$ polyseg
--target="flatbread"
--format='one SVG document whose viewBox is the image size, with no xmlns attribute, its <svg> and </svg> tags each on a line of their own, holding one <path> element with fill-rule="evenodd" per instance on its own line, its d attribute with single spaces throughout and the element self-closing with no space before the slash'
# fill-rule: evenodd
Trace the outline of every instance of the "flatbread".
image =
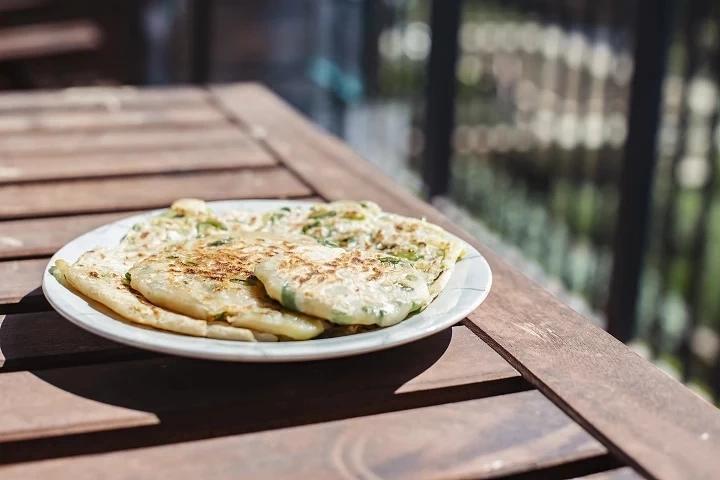
<svg viewBox="0 0 720 480">
<path fill-rule="evenodd" d="M 236 234 L 214 236 L 171 246 L 136 263 L 129 271 L 130 285 L 153 304 L 196 318 L 211 320 L 221 319 L 231 325 L 270 333 L 295 340 L 304 340 L 320 335 L 325 329 L 325 324 L 322 320 L 286 309 L 267 295 L 263 286 L 253 275 L 253 270 L 258 262 L 280 252 L 290 251 L 303 243 L 315 244 L 311 240 L 301 237 L 295 242 L 268 234 Z"/>
<path fill-rule="evenodd" d="M 351 251 L 316 244 L 298 247 L 290 251 L 282 252 L 258 263 L 254 273 L 263 283 L 268 294 L 288 308 L 326 319 L 334 323 L 346 325 L 377 325 L 386 327 L 404 320 L 411 312 L 419 310 L 430 301 L 430 293 L 421 275 L 409 263 L 397 258 L 357 250 Z"/>
<path fill-rule="evenodd" d="M 96 249 L 83 254 L 73 266 L 61 259 L 56 262 L 54 275 L 63 283 L 72 287 L 84 295 L 102 304 L 129 321 L 167 331 L 195 336 L 229 340 L 256 341 L 256 336 L 251 330 L 233 326 L 220 322 L 208 322 L 169 311 L 152 304 L 128 286 L 124 279 L 125 264 L 123 255 L 117 250 Z M 270 340 L 273 338 L 264 336 L 262 340 Z"/>
<path fill-rule="evenodd" d="M 376 252 L 395 257 L 411 264 L 422 274 L 433 298 L 440 293 L 449 279 L 456 263 L 465 253 L 465 243 L 441 228 L 425 221 L 385 212 L 372 202 L 340 201 L 315 204 L 309 209 L 301 207 L 286 207 L 265 213 L 262 220 L 253 220 L 252 229 L 279 234 L 310 236 L 322 245 L 353 250 Z M 245 222 L 227 222 L 230 230 L 248 228 Z"/>
</svg>

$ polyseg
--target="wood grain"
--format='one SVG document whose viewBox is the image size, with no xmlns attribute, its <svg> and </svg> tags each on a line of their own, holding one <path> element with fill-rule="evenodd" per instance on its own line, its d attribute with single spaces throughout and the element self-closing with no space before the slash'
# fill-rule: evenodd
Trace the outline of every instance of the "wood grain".
<svg viewBox="0 0 720 480">
<path fill-rule="evenodd" d="M 0 474 L 7 479 L 68 477 L 77 478 L 149 478 L 160 472 L 171 478 L 409 478 L 494 478 L 580 458 L 589 458 L 605 454 L 605 449 L 536 391 L 526 392 L 331 422 L 297 428 L 290 428 L 135 450 L 48 461 L 0 468 Z M 188 461 L 192 458 L 204 461 Z"/>
<path fill-rule="evenodd" d="M 27 112 L 14 115 L 0 115 L 0 134 L 52 131 L 71 131 L 75 130 L 92 131 L 108 129 L 148 128 L 162 126 L 170 126 L 178 128 L 191 128 L 199 126 L 217 125 L 226 123 L 225 117 L 215 109 L 206 104 L 172 107 L 154 110 L 111 110 L 89 111 L 82 110 L 56 111 L 45 111 Z"/>
<path fill-rule="evenodd" d="M 33 259 L 31 260 L 21 260 L 0 262 L 0 276 L 3 280 L 0 284 L 0 312 L 3 305 L 24 302 L 34 305 L 43 299 L 40 289 L 42 281 L 42 274 L 49 259 Z"/>
<path fill-rule="evenodd" d="M 205 90 L 194 87 L 185 87 L 139 88 L 126 86 L 124 87 L 89 87 L 27 92 L 4 92 L 0 97 L 0 114 L 15 115 L 25 112 L 37 111 L 78 110 L 113 111 L 130 109 L 143 110 L 155 110 L 165 108 L 174 108 L 181 105 L 206 105 L 208 96 Z"/>
<path fill-rule="evenodd" d="M 232 126 L 211 126 L 207 128 L 194 130 L 191 135 L 178 128 L 157 128 L 133 131 L 116 130 L 99 132 L 87 131 L 61 133 L 53 132 L 11 134 L 0 136 L 0 158 L 28 156 L 66 156 L 80 154 L 118 152 L 147 151 L 188 148 L 246 145 L 250 143 L 244 134 Z"/>
<path fill-rule="evenodd" d="M 249 141 L 242 141 L 230 146 L 216 148 L 207 146 L 199 148 L 185 148 L 181 150 L 170 150 L 138 152 L 123 152 L 79 154 L 60 158 L 53 156 L 43 156 L 0 158 L 0 184 L 44 180 L 99 177 L 161 173 L 218 170 L 245 167 L 269 166 L 277 163 L 275 159 L 259 146 Z"/>
<path fill-rule="evenodd" d="M 102 34 L 98 26 L 91 22 L 80 20 L 61 22 L 29 25 L 25 26 L 7 27 L 0 30 L 0 61 L 4 61 L 29 58 L 96 49 L 100 43 Z"/>
<path fill-rule="evenodd" d="M 363 413 L 396 408 L 400 402 L 428 392 L 444 392 L 463 396 L 481 391 L 482 384 L 508 380 L 514 389 L 522 388 L 519 374 L 465 327 L 457 327 L 414 344 L 381 353 L 325 362 L 311 362 L 288 364 L 239 364 L 188 360 L 171 357 L 28 372 L 0 374 L 0 390 L 14 392 L 12 398 L 0 399 L 0 441 L 47 437 L 72 432 L 103 430 L 134 426 L 137 419 L 152 423 L 161 416 L 168 425 L 184 416 L 195 416 L 198 424 L 187 433 L 196 434 L 212 425 L 217 429 L 228 420 L 217 413 L 225 410 L 254 412 L 252 416 L 244 416 L 235 429 L 266 429 L 266 422 L 277 422 L 292 417 L 294 422 L 304 422 L 348 412 Z M 20 344 L 15 337 L 3 339 L 16 362 L 23 355 L 32 356 L 35 349 Z M 83 419 L 83 411 L 91 408 L 90 399 L 98 402 L 99 410 L 90 426 Z M 66 329 L 62 337 L 75 335 L 79 348 L 94 348 L 95 343 Z M 66 347 L 51 345 L 52 340 L 37 330 L 38 341 L 59 352 Z M 111 405 L 122 406 L 134 412 L 128 418 L 124 409 L 119 417 Z M 58 343 L 71 345 L 68 339 Z"/>
<path fill-rule="evenodd" d="M 0 259 L 36 256 L 49 256 L 66 243 L 81 234 L 103 225 L 131 215 L 138 212 L 119 212 L 113 213 L 19 220 L 0 222 Z"/>
<path fill-rule="evenodd" d="M 327 198 L 369 198 L 394 211 L 425 217 L 444 226 L 474 244 L 489 261 L 494 275 L 493 289 L 484 305 L 470 317 L 478 332 L 562 408 L 610 445 L 612 450 L 643 472 L 658 478 L 715 478 L 720 467 L 720 415 L 715 408 L 638 356 L 515 270 L 433 209 L 396 185 L 352 152 L 342 143 L 310 125 L 266 90 L 257 86 L 243 85 L 232 87 L 218 87 L 213 91 L 228 110 L 251 131 L 262 137 L 280 155 L 281 159 L 319 193 Z"/>
<path fill-rule="evenodd" d="M 284 168 L 268 168 L 253 170 L 166 175 L 148 175 L 140 177 L 126 177 L 52 182 L 46 183 L 0 186 L 0 218 L 8 219 L 22 217 L 44 216 L 165 207 L 178 198 L 195 197 L 210 200 L 241 198 L 298 197 L 312 195 L 312 191 Z"/>
</svg>

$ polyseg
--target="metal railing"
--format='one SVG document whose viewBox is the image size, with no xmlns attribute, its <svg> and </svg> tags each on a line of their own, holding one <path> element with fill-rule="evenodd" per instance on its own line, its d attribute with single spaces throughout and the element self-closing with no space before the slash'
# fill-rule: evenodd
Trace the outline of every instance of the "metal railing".
<svg viewBox="0 0 720 480">
<path fill-rule="evenodd" d="M 370 98 L 402 101 L 410 113 L 405 165 L 422 179 L 419 189 L 432 196 L 446 197 L 508 242 L 606 319 L 607 329 L 621 340 L 630 342 L 686 381 L 707 392 L 719 392 L 720 298 L 713 292 L 720 287 L 720 201 L 716 185 L 717 165 L 718 12 L 713 2 L 637 1 L 429 1 L 375 2 L 375 12 L 390 9 L 393 15 L 380 21 L 376 41 L 378 46 L 376 86 Z M 419 32 L 426 32 L 433 38 L 429 50 Z"/>
<path fill-rule="evenodd" d="M 296 75 L 326 93 L 314 95 L 306 112 L 345 138 L 368 158 L 421 193 L 456 210 L 522 253 L 529 270 L 542 272 L 545 284 L 569 294 L 572 305 L 600 319 L 612 334 L 629 343 L 699 390 L 720 398 L 720 276 L 720 191 L 715 180 L 718 174 L 718 66 L 720 21 L 716 4 L 707 0 L 605 0 L 319 0 L 309 3 L 316 15 L 303 9 L 301 25 L 313 26 L 316 46 L 305 71 Z M 195 53 L 208 49 L 208 29 L 199 27 Z M 195 71 L 195 80 L 207 80 L 208 60 L 201 58 Z M 204 24 L 210 15 L 204 9 L 197 18 Z"/>
</svg>

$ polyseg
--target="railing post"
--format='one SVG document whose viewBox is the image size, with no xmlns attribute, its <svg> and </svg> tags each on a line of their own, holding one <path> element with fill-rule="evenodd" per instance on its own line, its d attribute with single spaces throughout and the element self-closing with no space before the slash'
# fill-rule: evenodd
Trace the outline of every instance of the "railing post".
<svg viewBox="0 0 720 480">
<path fill-rule="evenodd" d="M 638 0 L 635 19 L 634 71 L 631 88 L 627 138 L 619 186 L 620 196 L 613 249 L 614 257 L 607 306 L 608 331 L 621 341 L 628 341 L 633 335 L 636 316 L 636 307 L 645 251 L 656 158 L 657 134 L 660 122 L 662 90 L 672 29 L 672 12 L 675 0 Z"/>
<path fill-rule="evenodd" d="M 446 194 L 450 183 L 451 139 L 454 124 L 456 83 L 456 65 L 458 50 L 458 36 L 462 0 L 433 0 L 431 8 L 431 47 L 428 65 L 425 101 L 425 120 L 424 125 L 425 153 L 422 168 L 422 176 L 429 197 Z"/>
<path fill-rule="evenodd" d="M 210 73 L 212 49 L 211 37 L 212 33 L 211 23 L 214 0 L 195 0 L 192 4 L 191 16 L 192 20 L 192 42 L 191 57 L 192 61 L 191 68 L 191 74 L 192 82 L 196 84 L 203 84 L 208 82 Z"/>
</svg>

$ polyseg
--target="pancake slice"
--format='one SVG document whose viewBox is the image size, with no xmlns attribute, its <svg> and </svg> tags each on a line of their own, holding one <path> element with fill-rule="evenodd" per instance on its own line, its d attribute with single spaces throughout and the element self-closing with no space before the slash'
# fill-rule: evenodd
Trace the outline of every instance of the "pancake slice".
<svg viewBox="0 0 720 480">
<path fill-rule="evenodd" d="M 212 321 L 222 320 L 233 326 L 247 328 L 297 340 L 304 340 L 320 335 L 325 329 L 325 324 L 322 320 L 286 309 L 267 295 L 262 285 L 254 276 L 253 271 L 257 263 L 273 255 L 293 249 L 310 240 L 301 238 L 295 241 L 288 240 L 267 234 L 238 234 L 209 237 L 169 247 L 136 263 L 128 272 L 131 286 L 151 302 L 166 309 L 196 318 Z"/>
<path fill-rule="evenodd" d="M 464 255 L 465 245 L 461 240 L 437 226 L 425 221 L 385 212 L 375 203 L 367 201 L 339 201 L 330 203 L 318 203 L 308 209 L 303 207 L 278 209 L 265 213 L 261 221 L 255 223 L 255 227 L 260 224 L 259 230 L 280 234 L 302 234 L 313 238 L 322 245 L 354 250 L 377 252 L 400 259 L 413 265 L 424 278 L 433 298 L 437 296 L 449 280 L 456 262 Z"/>
<path fill-rule="evenodd" d="M 165 310 L 152 304 L 128 286 L 124 276 L 127 264 L 125 256 L 117 250 L 96 249 L 83 254 L 73 266 L 61 259 L 56 262 L 53 274 L 63 285 L 70 286 L 91 299 L 97 301 L 131 322 L 167 331 L 195 336 L 229 340 L 256 341 L 256 335 L 249 329 L 236 327 L 220 322 L 208 322 Z M 272 338 L 264 336 L 262 340 L 270 340 Z"/>
<path fill-rule="evenodd" d="M 174 202 L 169 209 L 160 214 L 134 224 L 120 242 L 119 248 L 126 252 L 136 252 L 147 255 L 166 247 L 170 244 L 189 240 L 226 231 L 228 227 L 209 208 L 204 201 L 196 199 L 181 199 Z M 248 215 L 239 215 L 236 224 L 240 224 L 243 218 L 247 220 Z"/>
<path fill-rule="evenodd" d="M 431 299 L 428 289 L 421 275 L 407 262 L 394 257 L 309 244 L 278 254 L 258 263 L 254 273 L 263 283 L 268 294 L 288 308 L 326 319 L 334 323 L 348 325 L 378 325 L 384 327 L 396 324 L 404 319 L 411 313 L 425 306 Z"/>
</svg>

